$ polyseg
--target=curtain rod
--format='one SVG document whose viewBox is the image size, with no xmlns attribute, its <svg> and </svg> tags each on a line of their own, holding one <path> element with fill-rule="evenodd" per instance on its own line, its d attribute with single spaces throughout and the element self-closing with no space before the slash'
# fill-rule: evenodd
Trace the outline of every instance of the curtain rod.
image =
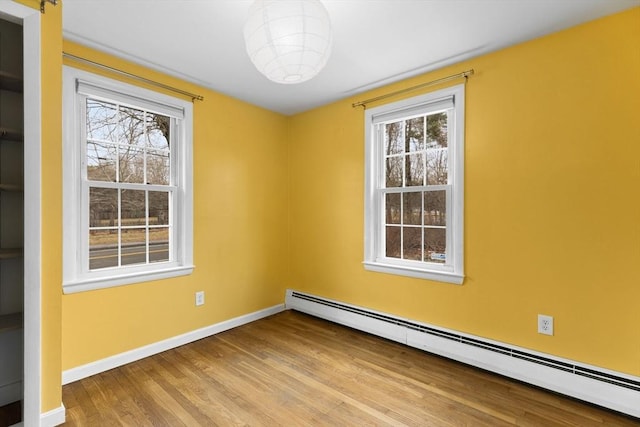
<svg viewBox="0 0 640 427">
<path fill-rule="evenodd" d="M 407 88 L 389 93 L 362 101 L 351 104 L 353 108 L 361 106 L 366 109 L 367 104 L 388 98 L 392 97 L 396 95 L 403 94 L 412 91 L 446 82 L 452 80 L 456 79 L 463 78 L 467 79 L 469 76 L 474 74 L 474 68 L 460 73 L 455 74 L 431 81 Z"/>
<path fill-rule="evenodd" d="M 63 53 L 63 58 L 67 58 L 77 62 L 83 63 L 104 70 L 136 80 L 145 83 L 189 97 L 194 101 L 203 101 L 205 97 L 186 91 L 152 80 L 133 74 L 108 66 L 83 58 L 64 52 Z"/>
</svg>

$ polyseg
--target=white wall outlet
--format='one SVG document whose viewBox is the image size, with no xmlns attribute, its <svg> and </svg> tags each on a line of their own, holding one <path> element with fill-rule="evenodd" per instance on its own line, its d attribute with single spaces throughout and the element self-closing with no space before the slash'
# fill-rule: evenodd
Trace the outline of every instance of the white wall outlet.
<svg viewBox="0 0 640 427">
<path fill-rule="evenodd" d="M 198 306 L 204 305 L 205 301 L 205 295 L 204 291 L 199 291 L 195 293 L 195 305 Z"/>
<path fill-rule="evenodd" d="M 554 320 L 552 316 L 538 314 L 538 333 L 548 335 L 554 335 Z"/>
</svg>

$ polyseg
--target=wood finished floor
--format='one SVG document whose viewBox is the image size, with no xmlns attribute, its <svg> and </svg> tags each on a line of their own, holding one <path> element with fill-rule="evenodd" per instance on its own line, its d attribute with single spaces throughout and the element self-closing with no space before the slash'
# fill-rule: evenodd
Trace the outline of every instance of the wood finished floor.
<svg viewBox="0 0 640 427">
<path fill-rule="evenodd" d="M 548 392 L 499 376 L 389 341 L 296 312 L 288 311 L 237 328 L 62 387 L 67 417 L 66 426 L 315 426 L 511 426 L 640 426 L 640 421 Z"/>
</svg>

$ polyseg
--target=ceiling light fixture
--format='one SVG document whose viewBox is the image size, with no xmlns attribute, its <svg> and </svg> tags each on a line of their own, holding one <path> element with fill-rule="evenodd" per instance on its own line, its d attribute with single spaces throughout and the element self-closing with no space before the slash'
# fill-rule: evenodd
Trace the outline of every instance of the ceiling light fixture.
<svg viewBox="0 0 640 427">
<path fill-rule="evenodd" d="M 331 52 L 332 38 L 330 19 L 326 9 L 319 0 L 256 0 L 250 7 L 247 21 L 244 28 L 244 36 L 248 55 L 257 69 L 269 79 L 277 83 L 292 84 L 304 82 L 318 74 L 325 65 Z"/>
</svg>

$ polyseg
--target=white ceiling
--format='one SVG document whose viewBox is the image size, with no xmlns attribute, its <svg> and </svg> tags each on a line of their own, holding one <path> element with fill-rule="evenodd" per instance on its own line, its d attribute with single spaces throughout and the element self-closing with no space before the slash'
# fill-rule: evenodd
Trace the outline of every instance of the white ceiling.
<svg viewBox="0 0 640 427">
<path fill-rule="evenodd" d="M 99 49 L 201 85 L 242 100 L 284 114 L 295 114 L 385 84 L 441 67 L 639 5 L 640 0 L 323 0 L 332 20 L 334 41 L 332 54 L 324 70 L 312 80 L 296 85 L 282 85 L 269 81 L 254 68 L 245 51 L 242 30 L 251 0 L 63 0 L 63 26 L 65 38 Z"/>
</svg>

